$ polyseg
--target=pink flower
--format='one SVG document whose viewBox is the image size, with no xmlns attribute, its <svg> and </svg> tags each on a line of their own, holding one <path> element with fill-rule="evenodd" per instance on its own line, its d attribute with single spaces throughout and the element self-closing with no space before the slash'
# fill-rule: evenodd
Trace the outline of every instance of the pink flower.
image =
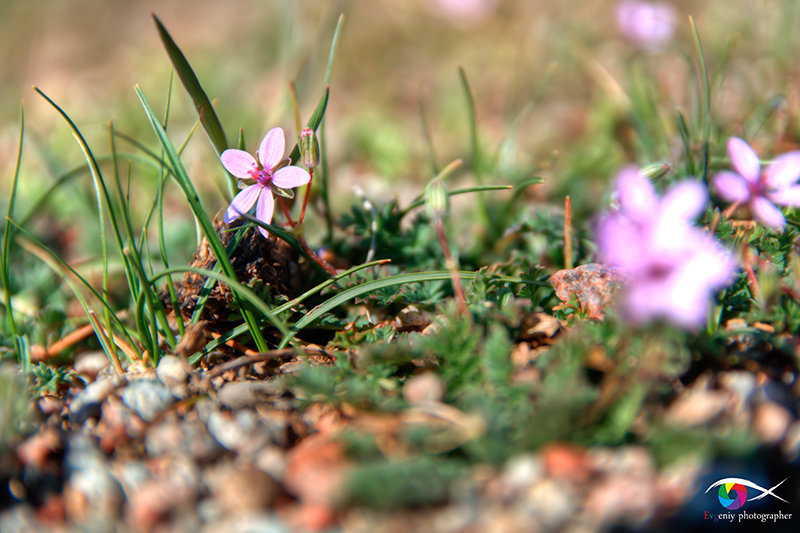
<svg viewBox="0 0 800 533">
<path fill-rule="evenodd" d="M 693 225 L 693 221 L 704 209 L 707 199 L 706 189 L 696 182 L 687 181 L 674 185 L 663 198 L 659 198 L 649 180 L 635 167 L 626 167 L 618 175 L 616 187 L 620 208 L 600 219 L 598 226 L 598 253 L 604 263 L 620 268 L 627 277 L 627 282 L 623 295 L 623 314 L 635 324 L 662 317 L 683 328 L 694 329 L 706 321 L 709 300 L 715 291 L 729 284 L 736 269 L 736 264 L 731 254 L 709 235 Z"/>
<path fill-rule="evenodd" d="M 488 17 L 496 8 L 497 0 L 436 0 L 434 8 L 438 8 L 440 14 L 452 20 L 458 24 L 469 24 L 473 22 Z"/>
<path fill-rule="evenodd" d="M 731 137 L 727 145 L 728 155 L 736 172 L 726 171 L 719 172 L 713 179 L 713 184 L 719 195 L 727 201 L 748 205 L 755 219 L 768 226 L 780 230 L 785 226 L 785 218 L 775 204 L 800 208 L 800 185 L 796 184 L 800 176 L 800 151 L 793 151 L 776 158 L 768 168 L 762 173 L 758 157 L 751 147 L 740 138 Z"/>
<path fill-rule="evenodd" d="M 249 184 L 237 194 L 224 214 L 224 222 L 228 223 L 240 217 L 241 213 L 246 213 L 255 205 L 255 217 L 266 223 L 271 223 L 274 210 L 274 200 L 271 188 L 289 189 L 305 185 L 311 180 L 309 174 L 305 169 L 295 166 L 288 166 L 289 160 L 283 158 L 285 147 L 284 132 L 279 126 L 267 132 L 261 142 L 257 153 L 259 162 L 249 153 L 236 149 L 227 149 L 221 155 L 220 159 L 225 168 L 233 175 Z M 259 230 L 264 237 L 268 237 L 268 232 L 260 226 Z"/>
<path fill-rule="evenodd" d="M 617 25 L 619 30 L 626 38 L 635 43 L 646 48 L 659 48 L 671 38 L 674 32 L 677 16 L 675 8 L 670 4 L 663 2 L 647 2 L 635 0 L 624 0 L 617 5 Z"/>
</svg>

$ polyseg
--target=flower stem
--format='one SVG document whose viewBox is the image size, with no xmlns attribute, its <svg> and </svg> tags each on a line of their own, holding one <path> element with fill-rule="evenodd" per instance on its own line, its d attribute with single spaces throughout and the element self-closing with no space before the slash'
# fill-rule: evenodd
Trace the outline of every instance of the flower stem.
<svg viewBox="0 0 800 533">
<path fill-rule="evenodd" d="M 313 168 L 309 168 L 308 170 L 310 178 L 306 188 L 303 203 L 300 217 L 299 224 L 303 223 L 307 205 L 313 180 Z"/>
<path fill-rule="evenodd" d="M 278 195 L 278 201 L 287 219 L 290 226 L 290 227 L 294 228 L 296 225 L 293 221 L 288 209 L 285 204 L 282 197 Z"/>
<path fill-rule="evenodd" d="M 458 272 L 457 264 L 453 257 L 448 244 L 444 228 L 442 217 L 436 217 L 435 223 L 436 233 L 445 258 L 446 265 L 451 275 L 451 282 L 459 307 L 460 312 L 465 316 L 468 316 L 469 312 Z"/>
</svg>

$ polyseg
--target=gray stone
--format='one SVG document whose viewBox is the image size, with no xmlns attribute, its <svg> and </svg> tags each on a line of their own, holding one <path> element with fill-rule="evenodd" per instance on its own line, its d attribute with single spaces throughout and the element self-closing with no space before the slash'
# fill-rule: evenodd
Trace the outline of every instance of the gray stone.
<svg viewBox="0 0 800 533">
<path fill-rule="evenodd" d="M 90 513 L 83 515 L 81 510 L 68 508 L 68 512 L 77 512 L 78 516 L 73 515 L 72 518 L 82 522 L 87 519 L 95 519 L 90 514 L 99 517 L 116 515 L 122 502 L 122 491 L 117 481 L 111 474 L 110 466 L 104 455 L 90 437 L 76 432 L 69 438 L 64 463 L 67 480 L 66 497 L 70 502 L 70 493 L 77 494 L 79 499 L 85 498 L 87 510 L 91 509 Z"/>
<path fill-rule="evenodd" d="M 156 374 L 159 381 L 167 387 L 174 387 L 182 385 L 188 381 L 192 371 L 190 366 L 186 360 L 173 355 L 168 355 L 161 358 L 156 369 Z"/>
<path fill-rule="evenodd" d="M 269 382 L 257 381 L 237 381 L 225 383 L 217 393 L 217 398 L 221 405 L 232 410 L 235 410 L 254 407 L 263 402 L 271 396 L 278 394 L 282 391 L 282 387 Z"/>
<path fill-rule="evenodd" d="M 166 454 L 184 453 L 196 461 L 208 461 L 218 456 L 222 451 L 222 447 L 210 434 L 205 425 L 199 421 L 180 422 L 176 421 L 169 421 L 151 428 L 148 432 L 145 439 L 146 450 L 150 456 L 158 456 Z"/>
<path fill-rule="evenodd" d="M 81 424 L 89 418 L 95 418 L 99 417 L 102 403 L 116 388 L 115 379 L 105 378 L 93 382 L 88 385 L 71 399 L 68 406 L 69 412 L 69 418 L 73 421 Z"/>
<path fill-rule="evenodd" d="M 146 378 L 134 381 L 122 390 L 121 397 L 124 404 L 135 411 L 140 417 L 146 421 L 151 421 L 163 410 L 175 401 L 174 395 L 163 385 L 155 379 Z"/>
<path fill-rule="evenodd" d="M 108 355 L 102 351 L 91 351 L 80 354 L 76 359 L 73 367 L 76 373 L 88 376 L 94 378 L 105 368 L 109 366 L 109 362 Z"/>
<path fill-rule="evenodd" d="M 235 413 L 219 412 L 213 413 L 209 416 L 207 424 L 209 432 L 222 446 L 229 450 L 246 455 L 254 454 L 263 447 L 272 442 L 270 431 L 254 412 L 249 410 L 243 410 Z"/>
</svg>

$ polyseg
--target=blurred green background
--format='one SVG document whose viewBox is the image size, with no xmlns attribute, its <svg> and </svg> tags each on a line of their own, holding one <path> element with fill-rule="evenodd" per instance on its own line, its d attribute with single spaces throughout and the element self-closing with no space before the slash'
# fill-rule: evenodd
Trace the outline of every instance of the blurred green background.
<svg viewBox="0 0 800 533">
<path fill-rule="evenodd" d="M 469 133 L 466 106 L 456 67 L 464 67 L 476 104 L 481 148 L 496 161 L 486 183 L 509 183 L 531 175 L 544 176 L 545 184 L 527 190 L 529 204 L 572 194 L 577 216 L 588 216 L 599 208 L 610 176 L 623 162 L 671 161 L 679 156 L 681 147 L 674 123 L 675 108 L 683 111 L 692 125 L 699 125 L 698 84 L 688 14 L 695 16 L 712 74 L 712 115 L 720 130 L 739 135 L 755 133 L 791 146 L 797 136 L 798 76 L 796 63 L 798 10 L 793 1 L 685 1 L 673 3 L 678 14 L 675 37 L 661 50 L 645 51 L 621 37 L 615 23 L 615 1 L 489 1 L 483 14 L 459 15 L 430 0 L 269 0 L 195 1 L 3 0 L 0 6 L 0 179 L 7 190 L 15 161 L 20 100 L 26 103 L 26 140 L 18 210 L 23 210 L 61 173 L 84 162 L 62 119 L 30 88 L 34 84 L 65 108 L 98 153 L 108 153 L 108 121 L 152 148 L 153 137 L 132 87 L 139 83 L 158 109 L 165 105 L 170 66 L 149 14 L 155 11 L 181 47 L 215 105 L 231 144 L 242 127 L 251 151 L 269 127 L 282 125 L 290 140 L 295 136 L 288 87 L 295 81 L 303 117 L 308 117 L 320 96 L 332 33 L 340 12 L 347 16 L 332 75 L 326 130 L 334 210 L 341 213 L 355 200 L 354 185 L 376 200 L 412 198 L 432 175 L 420 112 L 424 106 L 439 167 L 456 158 L 469 159 Z M 227 200 L 217 187 L 223 173 L 202 130 L 190 142 L 183 159 L 211 211 L 222 208 Z M 170 129 L 177 144 L 184 139 L 196 117 L 188 97 L 176 80 Z M 64 224 L 64 232 L 85 206 L 62 194 L 41 215 L 47 226 Z M 153 179 L 137 176 L 134 166 L 133 209 L 144 211 L 151 200 Z M 176 195 L 172 211 L 180 234 L 192 234 L 186 208 Z M 771 103 L 778 94 L 778 118 L 763 125 L 752 117 Z M 473 183 L 468 163 L 452 182 Z M 455 211 L 475 200 L 468 196 L 455 200 Z M 737 130 L 749 120 L 753 131 Z"/>
</svg>

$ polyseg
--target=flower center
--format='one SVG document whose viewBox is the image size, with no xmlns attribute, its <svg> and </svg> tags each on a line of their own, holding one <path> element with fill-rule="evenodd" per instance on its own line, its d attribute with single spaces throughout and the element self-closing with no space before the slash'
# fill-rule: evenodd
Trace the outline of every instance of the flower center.
<svg viewBox="0 0 800 533">
<path fill-rule="evenodd" d="M 669 277 L 673 270 L 673 265 L 665 263 L 653 263 L 647 270 L 647 277 L 652 280 L 663 280 Z"/>
<path fill-rule="evenodd" d="M 254 180 L 264 187 L 268 186 L 273 176 L 272 177 L 271 169 L 260 168 L 255 170 L 250 171 L 250 174 Z"/>
</svg>

